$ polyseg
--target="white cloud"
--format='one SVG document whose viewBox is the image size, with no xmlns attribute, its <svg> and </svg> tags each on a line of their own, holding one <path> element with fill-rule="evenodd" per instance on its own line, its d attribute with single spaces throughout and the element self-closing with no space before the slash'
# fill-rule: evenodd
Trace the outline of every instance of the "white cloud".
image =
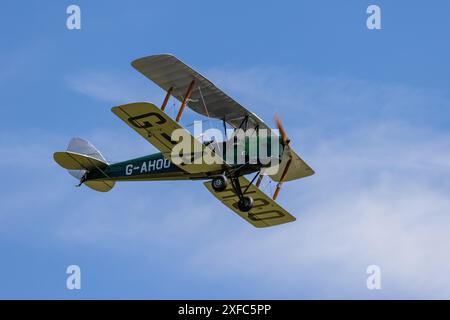
<svg viewBox="0 0 450 320">
<path fill-rule="evenodd" d="M 288 292 L 299 294 L 303 297 L 319 298 L 418 297 L 448 297 L 450 278 L 442 269 L 450 263 L 450 253 L 447 249 L 450 242 L 450 235 L 447 230 L 450 223 L 450 200 L 447 195 L 449 188 L 440 184 L 439 180 L 449 175 L 448 166 L 442 172 L 441 165 L 431 162 L 416 166 L 406 161 L 404 170 L 399 168 L 408 155 L 393 160 L 388 153 L 397 146 L 402 150 L 411 148 L 426 149 L 442 158 L 447 152 L 445 146 L 438 141 L 432 145 L 414 142 L 397 144 L 387 139 L 382 145 L 377 145 L 378 157 L 365 156 L 365 144 L 351 143 L 346 139 L 316 148 L 309 152 L 310 161 L 317 171 L 317 175 L 301 181 L 285 184 L 285 194 L 280 197 L 280 202 L 300 219 L 294 224 L 263 233 L 254 234 L 241 231 L 217 241 L 206 250 L 198 253 L 193 263 L 192 269 L 203 267 L 212 278 L 226 275 L 272 283 L 271 290 L 260 294 L 264 297 L 283 296 Z M 381 265 L 385 288 L 377 296 L 365 288 L 365 268 L 371 264 Z M 309 292 L 305 293 L 305 282 Z M 374 141 L 364 140 L 368 144 Z"/>
<path fill-rule="evenodd" d="M 73 90 L 80 93 L 99 100 L 117 104 L 121 104 L 139 101 L 148 101 L 161 100 L 160 96 L 162 91 L 158 89 L 137 73 L 133 77 L 128 73 L 97 70 L 92 70 L 74 74 L 66 75 L 66 81 L 69 87 Z"/>
<path fill-rule="evenodd" d="M 419 124 L 434 122 L 438 124 L 444 122 L 448 124 L 450 113 L 448 106 L 448 99 L 443 92 L 428 91 L 397 83 L 375 83 L 365 80 L 350 78 L 344 75 L 339 76 L 313 75 L 302 72 L 297 73 L 287 68 L 269 67 L 264 66 L 245 69 L 212 69 L 205 73 L 216 84 L 249 109 L 255 112 L 272 125 L 273 113 L 279 112 L 283 120 L 296 128 L 300 125 L 302 129 L 317 129 L 314 133 L 325 133 L 336 129 L 343 130 L 371 124 L 379 124 L 387 120 L 400 123 L 405 122 Z"/>
<path fill-rule="evenodd" d="M 448 131 L 434 126 L 438 111 L 450 103 L 438 94 L 400 85 L 379 84 L 343 78 L 299 76 L 282 69 L 255 69 L 235 71 L 216 70 L 210 72 L 212 78 L 238 100 L 251 103 L 251 109 L 269 119 L 276 108 L 282 110 L 293 145 L 316 171 L 316 175 L 303 180 L 286 183 L 279 199 L 281 204 L 299 218 L 295 223 L 269 229 L 254 229 L 224 207 L 205 191 L 200 182 L 182 182 L 120 183 L 109 194 L 100 194 L 84 188 L 74 190 L 72 178 L 42 163 L 42 170 L 26 180 L 24 189 L 14 184 L 6 197 L 16 199 L 25 194 L 34 193 L 35 197 L 27 204 L 8 201 L 8 213 L 23 212 L 27 207 L 38 213 L 48 211 L 39 221 L 52 220 L 51 236 L 65 243 L 83 243 L 98 247 L 107 247 L 117 255 L 131 250 L 146 257 L 149 264 L 161 254 L 168 260 L 172 256 L 181 256 L 179 268 L 200 282 L 222 281 L 239 288 L 238 297 L 291 298 L 411 298 L 449 297 L 450 274 L 446 273 L 446 266 L 450 264 L 449 235 L 450 216 L 449 183 L 450 159 Z M 71 84 L 78 91 L 97 98 L 119 100 L 134 99 L 138 94 L 121 82 L 97 74 Z M 117 144 L 127 146 L 127 141 L 115 133 L 97 128 L 92 141 L 108 157 L 109 152 L 115 159 L 129 154 L 140 155 L 146 141 L 134 143 L 117 151 Z M 366 266 L 377 263 L 382 269 L 382 292 L 374 292 L 366 290 Z M 31 145 L 13 146 L 2 141 L 1 155 L 12 152 L 24 159 Z M 60 139 L 56 137 L 34 147 L 38 154 L 50 153 Z M 23 215 L 17 223 L 13 214 L 5 218 L 9 226 L 37 222 Z M 35 200 L 56 189 L 56 196 Z M 51 214 L 56 210 L 64 210 L 64 216 Z M 11 161 L 12 173 L 18 165 Z M 130 139 L 141 139 L 130 132 Z M 25 167 L 22 176 L 32 171 Z"/>
</svg>

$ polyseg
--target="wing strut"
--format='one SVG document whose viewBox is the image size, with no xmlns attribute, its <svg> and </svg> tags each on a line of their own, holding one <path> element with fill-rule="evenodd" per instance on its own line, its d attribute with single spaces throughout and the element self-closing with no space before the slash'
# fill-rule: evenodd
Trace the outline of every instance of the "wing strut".
<svg viewBox="0 0 450 320">
<path fill-rule="evenodd" d="M 277 185 L 275 192 L 273 196 L 273 200 L 276 200 L 281 189 L 281 187 L 283 183 L 283 181 L 289 169 L 289 167 L 292 161 L 292 158 L 290 158 L 287 163 L 284 169 L 279 182 Z"/>
<path fill-rule="evenodd" d="M 195 80 L 192 80 L 189 86 L 185 96 L 183 100 L 176 118 L 176 122 L 179 122 L 180 119 L 186 104 L 192 92 L 193 86 L 194 88 Z"/>
<path fill-rule="evenodd" d="M 172 92 L 173 88 L 174 87 L 170 87 L 167 92 L 166 96 L 161 107 L 161 110 L 165 110 L 167 104 Z"/>
<path fill-rule="evenodd" d="M 260 174 L 256 183 L 256 187 L 260 188 L 259 187 L 264 177 L 264 175 Z"/>
</svg>

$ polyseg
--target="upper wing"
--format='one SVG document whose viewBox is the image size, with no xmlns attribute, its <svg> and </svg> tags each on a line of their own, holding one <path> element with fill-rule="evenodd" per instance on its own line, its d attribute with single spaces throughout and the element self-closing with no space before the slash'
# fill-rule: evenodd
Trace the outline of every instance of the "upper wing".
<svg viewBox="0 0 450 320">
<path fill-rule="evenodd" d="M 192 80 L 195 80 L 195 85 L 187 104 L 193 110 L 205 116 L 224 120 L 235 128 L 238 127 L 244 118 L 248 116 L 248 128 L 253 128 L 258 125 L 261 130 L 261 128 L 268 129 L 267 125 L 257 116 L 242 106 L 222 91 L 210 81 L 194 70 L 172 55 L 165 54 L 143 57 L 132 62 L 132 66 L 167 92 L 172 87 L 172 95 L 181 102 Z"/>
<path fill-rule="evenodd" d="M 204 149 L 209 147 L 203 145 L 176 122 L 156 106 L 150 103 L 139 102 L 118 106 L 112 108 L 112 112 L 120 118 L 149 142 L 159 149 L 167 159 L 172 159 L 172 151 L 177 142 L 172 141 L 171 137 L 174 130 L 184 130 L 185 134 L 190 137 L 191 150 L 199 150 L 199 152 L 189 154 L 191 162 L 197 157 L 201 156 Z M 225 164 L 221 159 L 217 158 L 213 164 L 207 164 L 202 161 L 199 163 L 182 163 L 178 166 L 183 170 L 189 173 L 202 173 L 219 172 L 223 171 Z"/>
<path fill-rule="evenodd" d="M 230 185 L 223 191 L 217 192 L 212 188 L 211 181 L 205 182 L 204 184 L 211 193 L 224 204 L 236 213 L 254 226 L 260 228 L 273 226 L 295 221 L 297 219 L 290 214 L 264 193 L 244 177 L 242 175 L 239 179 L 241 188 L 244 190 L 249 186 L 249 187 L 245 194 L 250 196 L 253 198 L 254 202 L 253 208 L 248 212 L 242 212 L 238 209 L 237 204 L 239 198 Z"/>
<path fill-rule="evenodd" d="M 270 134 L 270 129 L 259 117 L 242 106 L 222 91 L 210 81 L 187 65 L 172 55 L 164 54 L 145 57 L 138 59 L 132 62 L 132 66 L 167 92 L 172 87 L 172 95 L 181 101 L 186 93 L 192 81 L 196 81 L 194 87 L 187 104 L 190 108 L 199 113 L 208 117 L 221 119 L 225 121 L 235 128 L 239 127 L 243 120 L 247 117 L 247 128 L 253 128 L 266 129 Z M 291 148 L 292 160 L 287 174 L 284 178 L 284 182 L 308 176 L 315 173 Z M 283 158 L 276 174 L 267 174 L 275 181 L 280 181 L 283 172 L 288 160 L 285 156 Z"/>
</svg>

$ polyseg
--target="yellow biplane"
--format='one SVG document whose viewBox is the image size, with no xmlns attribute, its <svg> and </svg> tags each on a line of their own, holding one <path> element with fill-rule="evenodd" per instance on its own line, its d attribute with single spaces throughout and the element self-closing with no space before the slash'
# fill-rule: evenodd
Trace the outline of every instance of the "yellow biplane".
<svg viewBox="0 0 450 320">
<path fill-rule="evenodd" d="M 78 186 L 85 185 L 95 190 L 103 192 L 111 190 L 117 181 L 192 180 L 205 180 L 204 185 L 220 201 L 255 227 L 267 227 L 295 221 L 295 218 L 275 202 L 283 182 L 299 179 L 315 173 L 294 151 L 278 117 L 275 118 L 279 134 L 275 134 L 260 118 L 236 102 L 203 76 L 172 55 L 162 54 L 145 57 L 132 62 L 132 66 L 164 90 L 166 95 L 161 107 L 145 102 L 139 102 L 113 107 L 111 111 L 161 152 L 154 154 L 113 164 L 108 163 L 99 151 L 87 141 L 79 138 L 72 139 L 66 151 L 54 152 L 54 160 L 80 181 Z M 179 122 L 186 106 L 198 113 L 207 117 L 221 120 L 224 126 L 229 125 L 235 134 L 223 141 L 209 141 L 203 142 L 191 135 Z M 266 174 L 278 184 L 272 198 L 259 189 L 261 182 Z M 182 104 L 174 120 L 164 111 L 171 96 L 179 100 Z M 244 176 L 254 174 L 250 181 Z M 209 161 L 202 159 L 207 153 Z M 184 146 L 190 148 L 180 148 L 181 140 Z M 183 138 L 177 140 L 174 133 Z M 236 133 L 243 131 L 242 135 Z"/>
</svg>

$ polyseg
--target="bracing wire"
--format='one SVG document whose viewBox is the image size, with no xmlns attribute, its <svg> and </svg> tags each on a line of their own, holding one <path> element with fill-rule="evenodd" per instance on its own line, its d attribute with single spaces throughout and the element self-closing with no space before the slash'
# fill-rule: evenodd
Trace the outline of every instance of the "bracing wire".
<svg viewBox="0 0 450 320">
<path fill-rule="evenodd" d="M 198 86 L 198 91 L 199 89 L 200 96 L 202 100 L 203 105 L 205 109 L 208 119 L 208 124 L 209 128 L 212 128 L 211 121 L 210 123 L 210 118 L 211 118 L 207 107 L 206 104 L 204 97 L 202 93 L 201 86 Z M 219 148 L 220 148 L 219 144 L 217 142 L 216 146 Z"/>
</svg>

